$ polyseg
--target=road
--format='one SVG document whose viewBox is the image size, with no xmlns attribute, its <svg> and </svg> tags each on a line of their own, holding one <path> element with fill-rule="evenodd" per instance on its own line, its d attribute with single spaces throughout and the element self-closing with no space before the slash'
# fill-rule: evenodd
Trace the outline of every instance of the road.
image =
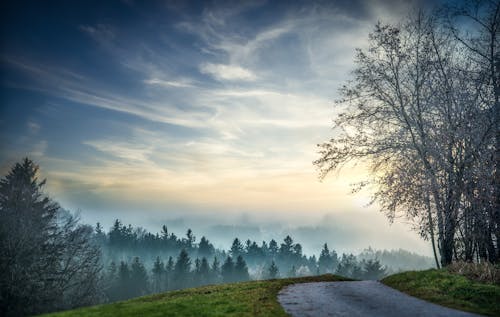
<svg viewBox="0 0 500 317">
<path fill-rule="evenodd" d="M 355 281 L 351 282 L 326 282 L 295 284 L 285 288 L 279 293 L 278 299 L 285 311 L 294 317 L 310 316 L 315 317 L 327 316 L 342 317 L 373 317 L 418 317 L 428 316 L 437 317 L 465 317 L 480 316 L 473 314 L 459 311 L 437 305 L 415 298 L 393 289 L 377 281 Z"/>
</svg>

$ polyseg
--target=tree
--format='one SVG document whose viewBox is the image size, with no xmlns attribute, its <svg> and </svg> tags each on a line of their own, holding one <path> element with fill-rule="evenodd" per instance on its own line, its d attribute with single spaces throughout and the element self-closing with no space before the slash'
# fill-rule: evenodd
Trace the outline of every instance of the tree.
<svg viewBox="0 0 500 317">
<path fill-rule="evenodd" d="M 78 218 L 63 209 L 43 193 L 44 180 L 38 180 L 38 166 L 27 158 L 21 163 L 16 163 L 5 177 L 0 179 L 0 314 L 7 316 L 20 316 L 45 312 L 93 303 L 97 300 L 100 271 L 100 251 L 93 241 L 93 228 L 78 224 Z"/>
<path fill-rule="evenodd" d="M 198 252 L 199 256 L 203 257 L 207 257 L 211 256 L 214 252 L 215 250 L 213 246 L 208 240 L 205 236 L 203 236 L 200 241 L 198 247 Z"/>
<path fill-rule="evenodd" d="M 338 265 L 335 273 L 341 276 L 353 278 L 362 278 L 362 270 L 358 263 L 358 262 L 355 256 L 351 254 L 347 255 L 348 254 L 343 254 L 341 259 Z"/>
<path fill-rule="evenodd" d="M 160 292 L 164 290 L 166 289 L 164 289 L 166 274 L 164 263 L 160 260 L 160 257 L 157 257 L 153 265 L 152 274 L 152 282 L 153 292 Z"/>
<path fill-rule="evenodd" d="M 327 243 L 325 243 L 321 252 L 320 256 L 318 260 L 318 266 L 320 274 L 328 273 L 332 273 L 334 269 L 334 262 L 327 245 Z"/>
<path fill-rule="evenodd" d="M 139 257 L 134 257 L 131 265 L 130 276 L 130 280 L 132 291 L 133 297 L 141 296 L 148 293 L 148 279 L 147 272 L 144 266 L 141 262 Z"/>
<path fill-rule="evenodd" d="M 233 258 L 235 258 L 244 253 L 244 248 L 241 242 L 238 238 L 235 238 L 230 249 L 230 253 Z"/>
<path fill-rule="evenodd" d="M 249 280 L 249 276 L 247 264 L 246 263 L 242 256 L 241 255 L 237 257 L 236 263 L 234 267 L 234 280 L 238 282 L 241 281 L 245 281 Z"/>
<path fill-rule="evenodd" d="M 268 276 L 266 276 L 270 279 L 274 279 L 279 277 L 279 272 L 278 268 L 275 263 L 276 262 L 272 261 L 271 264 L 268 269 Z"/>
<path fill-rule="evenodd" d="M 131 274 L 127 262 L 121 261 L 120 264 L 118 272 L 118 286 L 119 284 L 117 295 L 117 299 L 127 299 L 133 297 L 133 292 L 131 280 Z"/>
<path fill-rule="evenodd" d="M 220 281 L 221 275 L 221 271 L 220 264 L 217 258 L 215 256 L 210 269 L 210 283 L 217 283 Z"/>
<path fill-rule="evenodd" d="M 436 240 L 442 266 L 451 263 L 452 259 L 462 257 L 463 244 L 468 244 L 473 237 L 473 233 L 464 235 L 464 221 L 472 217 L 483 228 L 489 229 L 484 241 L 474 241 L 479 247 L 492 252 L 484 252 L 484 257 L 493 260 L 498 246 L 493 241 L 493 231 L 498 227 L 495 216 L 487 217 L 495 198 L 489 194 L 482 196 L 478 202 L 473 196 L 479 193 L 491 193 L 494 189 L 493 170 L 488 162 L 495 145 L 495 139 L 491 133 L 495 126 L 493 111 L 495 103 L 491 87 L 480 80 L 480 69 L 473 63 L 474 57 L 463 50 L 444 29 L 438 19 L 420 12 L 400 25 L 377 24 L 373 33 L 369 37 L 369 49 L 357 51 L 354 81 L 342 88 L 342 98 L 339 103 L 344 111 L 335 119 L 336 136 L 320 146 L 320 158 L 315 162 L 320 168 L 322 177 L 352 161 L 364 161 L 370 166 L 371 178 L 360 184 L 358 189 L 370 184 L 374 190 L 373 201 L 377 201 L 391 221 L 400 214 L 412 221 L 423 238 L 431 240 L 434 249 Z M 494 11 L 498 20 L 499 1 L 495 1 Z M 485 178 L 489 179 L 486 183 L 476 181 Z M 436 262 L 439 267 L 437 253 Z"/>
<path fill-rule="evenodd" d="M 223 283 L 230 283 L 234 281 L 234 263 L 231 257 L 232 256 L 228 256 L 225 261 L 221 268 L 221 274 Z"/>
<path fill-rule="evenodd" d="M 361 261 L 361 266 L 363 271 L 362 276 L 363 274 L 363 279 L 372 280 L 376 280 L 380 279 L 384 277 L 386 273 L 386 268 L 382 266 L 378 260 L 377 260 L 370 259 L 366 261 L 364 260 Z"/>
<path fill-rule="evenodd" d="M 107 301 L 114 301 L 119 300 L 119 288 L 118 269 L 115 262 L 111 261 L 104 278 L 104 291 L 106 298 Z"/>
<path fill-rule="evenodd" d="M 199 280 L 201 285 L 205 285 L 210 283 L 210 267 L 208 263 L 208 261 L 204 256 L 201 261 L 199 272 Z"/>
<path fill-rule="evenodd" d="M 172 285 L 173 276 L 175 267 L 175 264 L 173 259 L 170 255 L 166 265 L 165 270 L 166 275 L 165 280 L 165 287 L 163 287 L 167 290 L 170 290 Z"/>
<path fill-rule="evenodd" d="M 186 239 L 184 240 L 185 246 L 188 250 L 191 250 L 193 246 L 196 239 L 191 229 L 188 229 L 186 233 Z"/>
<path fill-rule="evenodd" d="M 276 256 L 278 252 L 278 247 L 277 242 L 273 239 L 272 239 L 269 244 L 269 250 L 270 256 L 274 259 Z"/>
<path fill-rule="evenodd" d="M 179 289 L 187 286 L 191 284 L 191 261 L 189 256 L 185 249 L 182 249 L 177 258 L 174 269 L 173 278 L 173 285 L 174 289 Z"/>
</svg>

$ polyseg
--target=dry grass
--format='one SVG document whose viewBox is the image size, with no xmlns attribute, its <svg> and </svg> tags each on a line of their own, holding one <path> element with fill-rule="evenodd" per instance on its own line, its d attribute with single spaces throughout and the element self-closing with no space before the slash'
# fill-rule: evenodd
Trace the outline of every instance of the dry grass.
<svg viewBox="0 0 500 317">
<path fill-rule="evenodd" d="M 496 284 L 500 284 L 500 266 L 488 262 L 476 263 L 471 263 L 463 261 L 457 261 L 447 266 L 447 270 L 452 273 L 459 274 L 464 276 L 472 280 L 485 283 Z"/>
</svg>

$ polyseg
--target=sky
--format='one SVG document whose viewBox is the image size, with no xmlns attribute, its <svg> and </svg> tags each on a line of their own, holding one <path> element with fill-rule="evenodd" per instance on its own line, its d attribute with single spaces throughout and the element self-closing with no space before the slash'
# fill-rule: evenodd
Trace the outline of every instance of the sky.
<svg viewBox="0 0 500 317">
<path fill-rule="evenodd" d="M 323 242 L 340 251 L 359 251 L 369 245 L 376 248 L 403 248 L 427 255 L 431 254 L 429 243 L 420 239 L 402 218 L 391 225 L 376 205 L 368 205 L 370 193 L 350 194 L 350 185 L 367 178 L 367 172 L 362 163 L 350 166 L 320 182 L 313 161 L 318 158 L 317 145 L 332 137 L 332 121 L 337 111 L 338 88 L 352 76 L 355 48 L 366 48 L 369 33 L 377 21 L 396 22 L 415 8 L 430 6 L 422 1 L 227 1 L 128 1 L 6 1 L 1 6 L 0 98 L 0 173 L 4 176 L 14 163 L 28 156 L 40 165 L 42 177 L 47 177 L 46 192 L 65 208 L 79 212 L 83 221 L 89 223 L 101 222 L 108 229 L 115 218 L 157 232 L 164 222 L 179 235 L 190 226 L 200 238 L 204 233 L 220 247 L 228 248 L 232 237 L 259 239 L 281 239 L 288 233 L 304 245 L 306 253 L 318 253 Z"/>
</svg>

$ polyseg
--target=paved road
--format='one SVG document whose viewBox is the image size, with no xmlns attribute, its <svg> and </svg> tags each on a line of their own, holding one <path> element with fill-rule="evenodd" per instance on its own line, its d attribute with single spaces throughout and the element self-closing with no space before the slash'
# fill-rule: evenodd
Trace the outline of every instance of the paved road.
<svg viewBox="0 0 500 317">
<path fill-rule="evenodd" d="M 425 316 L 440 317 L 470 317 L 478 315 L 462 312 L 437 305 L 412 297 L 391 288 L 377 281 L 354 281 L 352 282 L 326 282 L 295 284 L 285 288 L 278 294 L 278 299 L 285 311 L 295 317 L 309 316 L 314 317 L 328 316 L 341 317 L 359 317 L 363 316 L 378 317 L 421 317 Z"/>
</svg>

